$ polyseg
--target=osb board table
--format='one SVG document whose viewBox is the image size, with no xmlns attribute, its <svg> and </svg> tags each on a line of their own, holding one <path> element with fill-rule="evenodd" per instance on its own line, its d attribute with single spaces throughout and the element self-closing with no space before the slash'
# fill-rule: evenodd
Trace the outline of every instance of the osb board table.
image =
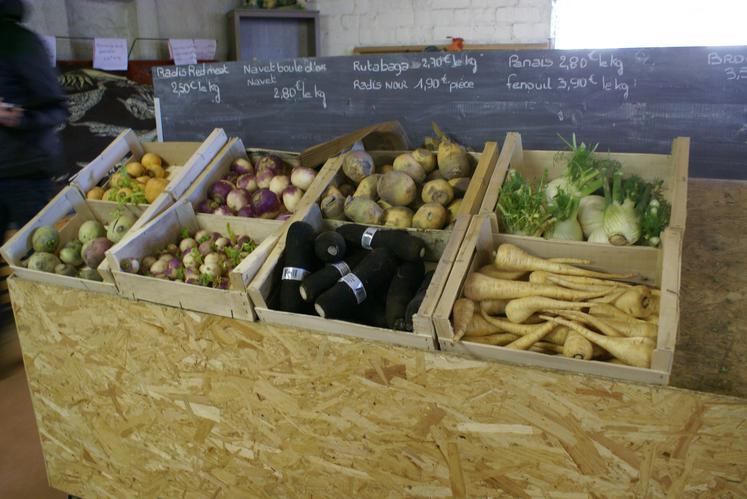
<svg viewBox="0 0 747 499">
<path fill-rule="evenodd" d="M 50 485 L 82 497 L 377 497 L 424 496 L 587 497 L 745 497 L 747 493 L 747 400 L 670 388 L 627 384 L 609 380 L 465 359 L 348 338 L 321 335 L 200 314 L 108 296 L 12 279 L 10 287 Z"/>
</svg>

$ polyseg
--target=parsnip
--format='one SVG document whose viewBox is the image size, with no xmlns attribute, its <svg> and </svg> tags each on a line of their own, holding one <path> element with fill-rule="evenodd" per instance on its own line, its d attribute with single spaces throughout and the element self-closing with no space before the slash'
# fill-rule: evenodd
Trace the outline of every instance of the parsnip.
<svg viewBox="0 0 747 499">
<path fill-rule="evenodd" d="M 498 299 L 511 300 L 509 299 L 537 296 L 575 301 L 586 300 L 605 295 L 608 291 L 592 293 L 566 289 L 559 286 L 538 284 L 522 281 L 512 281 L 492 278 L 478 273 L 471 273 L 465 281 L 463 292 L 465 297 L 475 301 Z"/>
<path fill-rule="evenodd" d="M 497 249 L 494 260 L 496 267 L 503 270 L 526 271 L 544 270 L 550 272 L 559 274 L 580 276 L 595 277 L 609 279 L 625 279 L 633 276 L 629 274 L 613 274 L 582 269 L 568 264 L 556 263 L 531 255 L 514 245 L 507 243 L 503 243 Z"/>
<path fill-rule="evenodd" d="M 618 298 L 614 302 L 615 307 L 632 316 L 639 318 L 648 318 L 653 312 L 653 303 L 651 297 L 651 293 L 649 288 L 645 286 L 639 285 L 630 288 Z"/>
<path fill-rule="evenodd" d="M 488 315 L 496 315 L 503 314 L 505 311 L 506 300 L 484 300 L 480 302 L 480 310 L 483 311 Z"/>
<path fill-rule="evenodd" d="M 489 264 L 480 268 L 478 272 L 484 275 L 498 279 L 513 280 L 521 279 L 526 273 L 522 271 L 504 271 L 497 269 L 494 264 Z"/>
<path fill-rule="evenodd" d="M 467 341 L 477 343 L 501 346 L 509 344 L 517 338 L 517 336 L 509 333 L 500 333 L 483 336 L 465 336 L 462 341 Z"/>
<path fill-rule="evenodd" d="M 520 323 L 527 319 L 536 312 L 559 309 L 572 309 L 579 310 L 590 306 L 591 304 L 583 302 L 562 301 L 538 296 L 533 297 L 519 298 L 509 301 L 506 307 L 506 316 L 511 322 Z"/>
<path fill-rule="evenodd" d="M 533 332 L 523 336 L 506 345 L 506 348 L 520 350 L 527 350 L 533 345 L 541 340 L 554 329 L 558 326 L 551 322 L 546 322 L 540 326 Z"/>
<path fill-rule="evenodd" d="M 474 315 L 475 305 L 473 301 L 465 298 L 460 298 L 454 303 L 453 310 L 453 315 L 454 341 L 459 341 L 468 329 Z"/>
</svg>

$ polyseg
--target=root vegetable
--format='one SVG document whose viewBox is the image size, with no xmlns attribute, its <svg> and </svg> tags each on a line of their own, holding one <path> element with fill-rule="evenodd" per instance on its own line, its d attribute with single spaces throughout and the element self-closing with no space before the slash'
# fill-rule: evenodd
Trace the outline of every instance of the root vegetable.
<svg viewBox="0 0 747 499">
<path fill-rule="evenodd" d="M 448 213 L 442 205 L 437 203 L 426 203 L 418 209 L 413 217 L 412 224 L 412 228 L 425 229 L 433 229 L 437 230 L 441 229 L 445 226 L 448 219 Z"/>
<path fill-rule="evenodd" d="M 318 259 L 324 262 L 336 262 L 343 259 L 346 255 L 347 247 L 344 237 L 335 231 L 326 231 L 319 234 L 314 240 L 314 250 Z"/>
<path fill-rule="evenodd" d="M 482 336 L 492 335 L 501 332 L 498 328 L 489 322 L 479 313 L 475 312 L 472 317 L 465 331 L 464 338 L 468 337 L 472 338 Z"/>
<path fill-rule="evenodd" d="M 205 199 L 200 202 L 197 207 L 197 213 L 204 213 L 209 214 L 214 212 L 220 205 L 218 202 L 211 199 Z"/>
<path fill-rule="evenodd" d="M 623 320 L 615 318 L 605 318 L 604 320 L 623 335 L 629 337 L 642 337 L 657 338 L 658 334 L 658 328 L 656 324 L 649 323 L 649 322 L 631 318 L 627 320 Z"/>
<path fill-rule="evenodd" d="M 502 318 L 490 316 L 481 310 L 479 314 L 483 321 L 493 326 L 495 331 L 509 333 L 520 336 L 534 333 L 539 326 L 536 324 L 518 324 Z M 566 331 L 559 327 L 545 336 L 545 341 L 549 341 L 557 344 L 562 345 L 565 340 Z"/>
<path fill-rule="evenodd" d="M 448 224 L 450 224 L 455 222 L 461 208 L 462 200 L 461 198 L 453 201 L 449 204 L 447 208 L 449 216 Z"/>
<path fill-rule="evenodd" d="M 320 202 L 320 208 L 325 218 L 337 220 L 343 220 L 345 217 L 344 211 L 345 199 L 340 191 L 335 187 L 331 185 Z"/>
<path fill-rule="evenodd" d="M 634 367 L 650 368 L 652 354 L 656 344 L 652 339 L 641 337 L 608 337 L 594 332 L 574 322 L 559 318 L 551 318 L 552 321 L 568 327 L 582 336 L 592 343 L 597 345 L 607 351 L 613 356 Z"/>
<path fill-rule="evenodd" d="M 552 312 L 562 317 L 592 326 L 599 330 L 602 333 L 608 336 L 615 337 L 623 336 L 615 327 L 611 325 L 605 320 L 579 311 L 559 310 L 553 310 Z"/>
<path fill-rule="evenodd" d="M 96 269 L 93 269 L 89 267 L 82 267 L 78 273 L 78 277 L 88 280 L 97 281 L 102 283 L 103 279 Z"/>
<path fill-rule="evenodd" d="M 55 271 L 56 266 L 61 263 L 57 256 L 48 252 L 36 252 L 30 256 L 27 262 L 27 269 L 51 273 Z"/>
<path fill-rule="evenodd" d="M 304 191 L 308 190 L 312 184 L 316 176 L 316 172 L 314 169 L 306 167 L 295 167 L 291 173 L 290 183 Z"/>
<path fill-rule="evenodd" d="M 112 242 L 105 237 L 100 237 L 90 241 L 84 245 L 81 251 L 81 255 L 84 262 L 88 267 L 95 268 L 103 261 L 106 251 L 111 248 Z"/>
<path fill-rule="evenodd" d="M 436 158 L 434 154 L 427 149 L 423 148 L 419 148 L 414 150 L 411 154 L 414 159 L 418 162 L 425 172 L 427 174 L 433 171 L 436 167 Z"/>
<path fill-rule="evenodd" d="M 551 310 L 561 310 L 572 309 L 579 310 L 590 305 L 584 302 L 577 302 L 558 300 L 541 296 L 533 296 L 529 297 L 519 298 L 509 301 L 506 306 L 505 313 L 510 322 L 521 323 L 532 316 L 536 312 Z"/>
<path fill-rule="evenodd" d="M 384 174 L 379 178 L 377 186 L 377 192 L 380 198 L 394 206 L 406 206 L 413 202 L 417 194 L 417 186 L 410 176 L 401 172 L 394 171 Z"/>
<path fill-rule="evenodd" d="M 498 279 L 507 280 L 517 280 L 522 278 L 527 272 L 521 271 L 505 271 L 497 269 L 494 264 L 489 264 L 480 268 L 478 272 L 484 275 Z"/>
<path fill-rule="evenodd" d="M 233 216 L 236 214 L 229 207 L 225 205 L 221 205 L 213 211 L 213 214 L 221 216 Z"/>
<path fill-rule="evenodd" d="M 551 322 L 547 322 L 540 326 L 533 332 L 523 336 L 506 345 L 506 348 L 520 350 L 528 350 L 533 345 L 541 340 L 553 330 L 557 325 Z"/>
<path fill-rule="evenodd" d="M 269 188 L 272 181 L 275 176 L 272 170 L 267 169 L 259 172 L 256 176 L 257 187 L 261 189 L 265 188 Z"/>
<path fill-rule="evenodd" d="M 351 151 L 346 154 L 343 160 L 342 169 L 345 175 L 356 184 L 360 183 L 364 178 L 372 174 L 374 170 L 374 162 L 370 155 L 364 151 Z"/>
<path fill-rule="evenodd" d="M 653 312 L 653 302 L 651 298 L 651 293 L 648 287 L 644 286 L 634 286 L 625 291 L 620 297 L 615 300 L 614 305 L 627 314 L 637 318 L 648 318 Z"/>
<path fill-rule="evenodd" d="M 445 207 L 445 206 L 449 205 L 454 198 L 454 191 L 451 185 L 445 180 L 440 179 L 430 181 L 425 184 L 422 189 L 421 196 L 424 203 L 438 203 Z"/>
<path fill-rule="evenodd" d="M 59 263 L 61 264 L 56 265 L 54 269 L 55 274 L 63 275 L 72 277 L 77 276 L 78 271 L 75 267 L 69 264 L 63 263 Z"/>
<path fill-rule="evenodd" d="M 392 207 L 384 210 L 384 220 L 383 225 L 391 227 L 402 228 L 408 228 L 412 226 L 413 211 L 406 207 Z"/>
<path fill-rule="evenodd" d="M 259 187 L 257 183 L 255 175 L 252 173 L 247 173 L 239 176 L 236 181 L 236 186 L 241 189 L 243 189 L 250 193 L 252 193 L 258 189 Z"/>
<path fill-rule="evenodd" d="M 453 178 L 470 176 L 470 169 L 469 158 L 465 149 L 459 144 L 454 142 L 441 131 L 435 123 L 433 123 L 433 130 L 440 139 L 437 154 L 437 160 L 438 168 L 444 179 L 448 180 Z"/>
<path fill-rule="evenodd" d="M 120 242 L 124 236 L 132 227 L 137 221 L 136 217 L 129 213 L 124 213 L 111 222 L 108 227 L 106 236 L 111 242 L 116 243 Z"/>
<path fill-rule="evenodd" d="M 163 178 L 151 178 L 146 184 L 144 190 L 144 194 L 146 199 L 148 203 L 154 202 L 162 192 L 164 192 L 169 182 Z"/>
<path fill-rule="evenodd" d="M 376 201 L 379 197 L 377 193 L 377 186 L 380 176 L 379 174 L 373 174 L 362 179 L 354 193 L 354 197 L 365 197 Z"/>
<path fill-rule="evenodd" d="M 518 338 L 517 336 L 509 333 L 499 333 L 482 336 L 465 336 L 462 340 L 476 343 L 485 344 L 497 346 L 503 346 L 508 344 L 514 341 Z"/>
<path fill-rule="evenodd" d="M 279 199 L 273 192 L 268 189 L 260 188 L 251 195 L 251 204 L 256 217 L 267 219 L 273 219 L 280 213 L 281 205 Z"/>
<path fill-rule="evenodd" d="M 264 171 L 270 172 L 272 176 L 278 175 L 282 175 L 284 171 L 284 164 L 282 160 L 278 156 L 269 154 L 262 157 L 255 163 L 256 173 L 258 174 Z"/>
<path fill-rule="evenodd" d="M 412 322 L 412 318 L 406 317 L 408 305 L 412 300 L 417 292 L 424 275 L 425 269 L 422 260 L 415 260 L 417 261 L 405 262 L 398 266 L 397 270 L 388 287 L 386 295 L 385 312 L 385 323 L 390 329 L 405 330 L 407 321 Z"/>
<path fill-rule="evenodd" d="M 360 224 L 371 225 L 381 225 L 383 221 L 383 211 L 379 205 L 372 200 L 367 198 L 350 197 L 345 201 L 344 208 L 344 213 L 347 218 L 352 221 Z"/>
<path fill-rule="evenodd" d="M 562 355 L 569 358 L 589 360 L 593 357 L 593 347 L 592 343 L 575 331 L 571 330 L 568 334 L 563 347 Z"/>
<path fill-rule="evenodd" d="M 396 157 L 393 163 L 393 170 L 402 172 L 408 175 L 418 184 L 422 183 L 426 177 L 426 172 L 419 162 L 409 153 L 405 153 Z"/>
<path fill-rule="evenodd" d="M 463 197 L 466 193 L 471 179 L 470 177 L 459 177 L 448 180 L 449 185 L 451 186 L 454 192 L 455 196 L 459 197 Z"/>
<path fill-rule="evenodd" d="M 58 247 L 60 239 L 59 233 L 53 226 L 41 226 L 34 230 L 32 234 L 31 241 L 33 250 L 37 252 L 44 252 L 53 253 Z"/>
<path fill-rule="evenodd" d="M 290 180 L 287 176 L 283 175 L 279 175 L 272 178 L 268 187 L 274 193 L 278 196 L 282 195 L 283 190 L 290 185 Z"/>
<path fill-rule="evenodd" d="M 254 218 L 255 216 L 254 210 L 250 203 L 237 211 L 236 216 L 247 218 Z"/>
<path fill-rule="evenodd" d="M 453 310 L 453 322 L 454 334 L 453 341 L 459 341 L 466 333 L 474 315 L 475 315 L 475 302 L 465 298 L 460 298 L 454 303 Z"/>
<path fill-rule="evenodd" d="M 576 267 L 566 264 L 554 263 L 544 259 L 530 255 L 523 250 L 512 244 L 504 243 L 499 246 L 495 256 L 495 264 L 497 268 L 508 270 L 517 270 L 526 271 L 543 270 L 558 274 L 592 277 L 596 277 L 608 279 L 625 279 L 633 276 L 629 274 L 612 274 L 587 270 Z"/>
<path fill-rule="evenodd" d="M 101 200 L 103 197 L 104 192 L 105 192 L 103 188 L 97 186 L 93 188 L 86 194 L 86 198 L 90 200 Z"/>
<path fill-rule="evenodd" d="M 153 166 L 162 166 L 163 162 L 161 157 L 154 153 L 148 152 L 143 155 L 140 161 L 143 166 L 147 168 Z"/>
<path fill-rule="evenodd" d="M 627 320 L 633 318 L 614 306 L 604 303 L 593 303 L 589 309 L 589 314 L 594 316 L 609 317 L 615 318 L 621 320 Z"/>
<path fill-rule="evenodd" d="M 146 170 L 144 166 L 139 162 L 129 162 L 125 167 L 126 172 L 131 178 L 135 178 L 143 176 L 146 174 Z"/>
<path fill-rule="evenodd" d="M 344 184 L 340 184 L 337 188 L 342 195 L 343 195 L 343 199 L 349 196 L 352 196 L 356 189 L 355 185 L 348 183 L 342 183 Z M 333 188 L 335 186 L 331 186 L 327 189 Z"/>
<path fill-rule="evenodd" d="M 479 302 L 480 310 L 488 315 L 499 315 L 505 313 L 506 300 L 483 300 Z"/>
<path fill-rule="evenodd" d="M 254 174 L 254 167 L 248 159 L 239 157 L 233 160 L 230 166 L 230 171 L 239 176 L 246 174 Z"/>
<path fill-rule="evenodd" d="M 283 204 L 290 213 L 294 213 L 297 209 L 300 202 L 303 197 L 304 191 L 294 185 L 290 185 L 283 190 L 281 194 Z"/>
<path fill-rule="evenodd" d="M 76 267 L 82 265 L 83 262 L 80 249 L 70 247 L 66 247 L 60 250 L 59 257 L 62 262 Z"/>
<path fill-rule="evenodd" d="M 149 175 L 153 178 L 164 179 L 167 177 L 167 173 L 165 169 L 158 165 L 151 165 L 146 167 Z"/>
<path fill-rule="evenodd" d="M 490 299 L 504 299 L 508 300 L 527 297 L 543 297 L 574 301 L 587 300 L 601 295 L 598 293 L 591 293 L 565 289 L 557 286 L 544 285 L 521 281 L 512 281 L 492 278 L 479 273 L 472 273 L 467 277 L 464 287 L 464 296 L 475 301 L 480 301 Z"/>
<path fill-rule="evenodd" d="M 78 239 L 83 245 L 92 240 L 106 235 L 106 230 L 103 225 L 99 222 L 95 220 L 88 220 L 81 225 L 78 231 Z"/>
<path fill-rule="evenodd" d="M 378 168 L 377 169 L 378 173 L 383 174 L 393 171 L 394 171 L 394 168 L 392 164 L 385 164 Z"/>
</svg>

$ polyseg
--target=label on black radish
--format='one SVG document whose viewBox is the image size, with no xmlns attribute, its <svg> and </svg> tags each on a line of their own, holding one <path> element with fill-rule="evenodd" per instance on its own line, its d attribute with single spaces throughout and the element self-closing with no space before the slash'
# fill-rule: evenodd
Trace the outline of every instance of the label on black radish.
<svg viewBox="0 0 747 499">
<path fill-rule="evenodd" d="M 283 267 L 282 273 L 281 280 L 288 280 L 301 281 L 305 276 L 309 274 L 309 271 L 301 268 L 293 267 Z"/>
<path fill-rule="evenodd" d="M 346 262 L 342 261 L 338 262 L 332 263 L 330 263 L 330 265 L 337 269 L 341 276 L 344 276 L 350 273 L 351 271 L 350 267 L 348 266 Z"/>
<path fill-rule="evenodd" d="M 361 237 L 361 246 L 363 249 L 370 250 L 372 249 L 371 244 L 374 236 L 378 229 L 374 228 L 367 228 L 364 232 Z"/>
<path fill-rule="evenodd" d="M 354 273 L 349 273 L 339 279 L 339 281 L 345 283 L 353 292 L 356 298 L 358 304 L 362 303 L 367 297 L 366 291 L 363 284 L 360 280 Z"/>
</svg>

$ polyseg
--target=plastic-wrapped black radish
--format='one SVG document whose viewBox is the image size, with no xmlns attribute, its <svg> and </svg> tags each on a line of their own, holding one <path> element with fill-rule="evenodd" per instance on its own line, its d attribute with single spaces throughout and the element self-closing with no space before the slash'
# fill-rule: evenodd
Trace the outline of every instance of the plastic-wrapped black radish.
<svg viewBox="0 0 747 499">
<path fill-rule="evenodd" d="M 318 297 L 315 304 L 315 309 L 318 315 L 327 318 L 337 318 L 344 317 L 348 311 L 365 301 L 368 295 L 375 295 L 383 288 L 388 286 L 393 276 L 397 263 L 394 253 L 387 248 L 377 248 L 367 254 L 359 264 L 353 268 L 353 272 L 341 277 L 333 286 Z"/>
<path fill-rule="evenodd" d="M 408 305 L 417 292 L 422 282 L 425 271 L 423 261 L 417 261 L 415 262 L 405 262 L 399 266 L 389 286 L 386 298 L 386 303 L 385 314 L 387 327 L 394 329 L 397 324 L 404 324 L 406 310 Z"/>
<path fill-rule="evenodd" d="M 302 279 L 315 270 L 316 266 L 313 244 L 315 234 L 312 226 L 306 222 L 296 221 L 289 226 L 285 242 L 284 265 L 281 275 L 279 299 L 280 310 L 290 312 L 300 313 L 309 310 L 299 293 L 299 289 Z"/>
<path fill-rule="evenodd" d="M 346 254 L 346 243 L 344 238 L 338 233 L 334 231 L 326 231 L 319 234 L 314 241 L 314 248 L 317 258 L 324 262 L 337 262 L 342 260 Z"/>
<path fill-rule="evenodd" d="M 337 227 L 336 231 L 343 236 L 348 246 L 369 249 L 386 247 L 393 251 L 398 258 L 407 261 L 415 261 L 424 257 L 425 253 L 425 244 L 423 240 L 410 234 L 405 230 L 382 229 L 356 224 L 345 224 Z"/>
<path fill-rule="evenodd" d="M 407 331 L 413 331 L 413 325 L 412 318 L 418 311 L 424 299 L 425 295 L 433 276 L 434 271 L 429 271 L 424 277 L 413 299 L 409 302 L 405 311 L 404 324 L 401 324 L 405 327 L 399 327 L 395 328 Z"/>
<path fill-rule="evenodd" d="M 303 300 L 308 303 L 313 303 L 316 298 L 322 293 L 333 286 L 339 279 L 350 272 L 369 252 L 360 250 L 349 255 L 347 259 L 337 262 L 329 263 L 319 270 L 307 276 L 302 280 L 299 292 Z"/>
</svg>

